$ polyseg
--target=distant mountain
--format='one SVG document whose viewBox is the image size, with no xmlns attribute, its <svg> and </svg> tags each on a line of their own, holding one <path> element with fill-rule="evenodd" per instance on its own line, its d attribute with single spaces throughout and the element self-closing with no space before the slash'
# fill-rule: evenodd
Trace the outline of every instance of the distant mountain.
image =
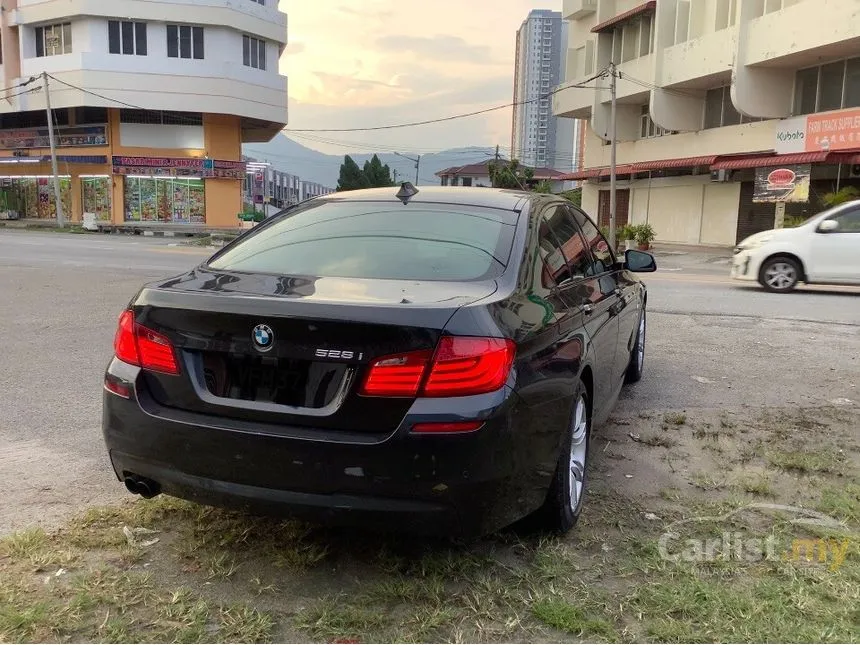
<svg viewBox="0 0 860 645">
<path fill-rule="evenodd" d="M 332 188 L 336 187 L 343 155 L 329 155 L 306 147 L 283 134 L 279 134 L 270 142 L 263 144 L 252 144 L 244 146 L 244 154 L 257 159 L 268 161 L 276 168 Z M 487 147 L 464 147 L 431 154 L 421 155 L 419 181 L 419 185 L 435 185 L 440 182 L 435 173 L 445 168 L 483 161 L 495 154 L 495 149 Z M 390 153 L 378 153 L 383 164 L 388 164 L 393 173 L 396 169 L 398 181 L 415 181 L 415 166 L 413 162 Z M 348 153 L 361 166 L 376 152 L 371 150 L 365 153 Z M 403 153 L 413 158 L 418 155 L 403 149 Z"/>
</svg>

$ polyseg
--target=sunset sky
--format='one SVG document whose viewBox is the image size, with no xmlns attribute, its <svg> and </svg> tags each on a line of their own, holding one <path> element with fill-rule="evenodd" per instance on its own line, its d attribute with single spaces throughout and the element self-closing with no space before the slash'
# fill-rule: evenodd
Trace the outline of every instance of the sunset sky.
<svg viewBox="0 0 860 645">
<path fill-rule="evenodd" d="M 289 78 L 289 128 L 342 128 L 375 126 L 437 118 L 510 103 L 513 96 L 513 66 L 516 30 L 533 7 L 560 10 L 561 0 L 475 0 L 466 3 L 453 0 L 367 0 L 352 4 L 339 0 L 296 0 L 280 3 L 288 15 L 289 46 L 281 62 L 281 69 Z M 354 142 L 352 149 L 368 151 L 380 146 L 407 151 L 428 152 L 468 145 L 510 145 L 511 111 L 506 109 L 489 114 L 441 124 L 377 132 L 309 134 L 287 132 L 302 144 L 328 153 L 343 154 L 351 148 L 342 142 Z M 329 139 L 337 144 L 314 141 L 307 137 Z"/>
</svg>

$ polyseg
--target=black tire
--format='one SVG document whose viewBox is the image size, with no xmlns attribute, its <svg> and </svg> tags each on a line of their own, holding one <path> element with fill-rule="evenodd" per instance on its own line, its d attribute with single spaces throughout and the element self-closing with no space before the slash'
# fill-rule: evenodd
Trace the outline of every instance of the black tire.
<svg viewBox="0 0 860 645">
<path fill-rule="evenodd" d="M 590 450 L 591 416 L 589 396 L 584 384 L 580 382 L 577 387 L 569 423 L 557 466 L 545 501 L 535 518 L 542 529 L 563 534 L 570 530 L 577 522 L 581 512 L 586 491 L 588 458 Z M 584 446 L 578 499 L 575 504 L 571 504 L 571 479 L 573 479 L 573 471 L 571 465 L 571 454 L 574 436 L 582 434 L 582 428 L 577 432 L 577 416 L 579 403 L 583 404 L 584 424 L 584 436 L 581 443 L 577 442 L 577 445 Z"/>
<path fill-rule="evenodd" d="M 632 384 L 638 382 L 643 375 L 644 367 L 645 341 L 647 337 L 646 311 L 643 306 L 637 326 L 637 330 L 627 369 L 625 376 L 625 384 Z"/>
<path fill-rule="evenodd" d="M 765 260 L 760 270 L 758 280 L 762 287 L 768 291 L 775 293 L 787 293 L 795 289 L 802 277 L 802 268 L 796 260 L 790 257 L 782 256 L 775 256 Z"/>
</svg>

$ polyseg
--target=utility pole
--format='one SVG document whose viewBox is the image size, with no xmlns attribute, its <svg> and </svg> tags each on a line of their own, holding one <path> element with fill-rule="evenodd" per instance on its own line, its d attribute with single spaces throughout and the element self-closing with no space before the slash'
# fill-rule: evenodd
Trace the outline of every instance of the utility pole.
<svg viewBox="0 0 860 645">
<path fill-rule="evenodd" d="M 500 151 L 499 153 L 500 148 L 498 144 L 497 143 L 495 154 L 495 160 L 497 164 L 500 158 Z"/>
<path fill-rule="evenodd" d="M 397 182 L 397 176 L 398 172 L 396 168 L 393 171 L 393 180 L 396 185 Z"/>
<path fill-rule="evenodd" d="M 401 157 L 411 161 L 415 163 L 416 173 L 416 179 L 415 184 L 417 185 L 419 182 L 419 174 L 421 154 L 416 157 L 418 158 L 413 158 L 395 151 L 394 154 Z"/>
<path fill-rule="evenodd" d="M 50 93 L 47 72 L 43 72 L 42 75 L 44 86 L 46 101 L 47 120 L 52 161 L 53 183 L 56 204 L 57 226 L 61 228 L 65 227 L 65 221 L 59 181 L 54 127 L 52 111 L 50 99 Z"/>
<path fill-rule="evenodd" d="M 610 169 L 610 226 L 609 239 L 610 246 L 613 250 L 617 248 L 616 241 L 616 228 L 617 224 L 616 219 L 616 184 L 617 136 L 617 68 L 615 62 L 610 62 L 609 68 L 611 77 L 610 82 L 611 104 L 610 130 L 611 138 Z"/>
</svg>

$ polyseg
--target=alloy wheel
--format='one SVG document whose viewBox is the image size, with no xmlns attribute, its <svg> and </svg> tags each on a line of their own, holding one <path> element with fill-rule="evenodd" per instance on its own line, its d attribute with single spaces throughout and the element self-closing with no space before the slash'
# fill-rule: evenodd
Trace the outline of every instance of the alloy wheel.
<svg viewBox="0 0 860 645">
<path fill-rule="evenodd" d="M 583 493 L 587 447 L 588 417 L 586 402 L 584 395 L 580 395 L 576 404 L 571 431 L 572 435 L 571 442 L 569 462 L 570 475 L 569 480 L 569 502 L 571 510 L 576 513 Z"/>
<path fill-rule="evenodd" d="M 765 269 L 765 282 L 772 288 L 778 290 L 783 290 L 792 287 L 798 280 L 797 272 L 794 266 L 786 262 L 774 262 Z"/>
</svg>

